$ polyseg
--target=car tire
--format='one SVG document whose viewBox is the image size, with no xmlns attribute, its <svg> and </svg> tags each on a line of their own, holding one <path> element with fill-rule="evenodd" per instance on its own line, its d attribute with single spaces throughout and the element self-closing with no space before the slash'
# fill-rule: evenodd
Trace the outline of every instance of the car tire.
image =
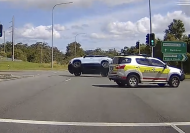
<svg viewBox="0 0 190 133">
<path fill-rule="evenodd" d="M 81 76 L 81 72 L 75 72 L 74 75 L 77 76 Z"/>
<path fill-rule="evenodd" d="M 171 77 L 169 81 L 170 88 L 171 87 L 177 88 L 179 86 L 180 82 L 180 78 L 179 77 L 174 75 L 174 76 Z"/>
<path fill-rule="evenodd" d="M 81 61 L 77 60 L 78 61 L 73 61 L 73 66 L 74 68 L 78 68 L 81 67 Z"/>
<path fill-rule="evenodd" d="M 133 88 L 139 87 L 138 86 L 139 82 L 139 78 L 135 75 L 129 75 L 127 78 L 127 86 Z"/>
<path fill-rule="evenodd" d="M 105 68 L 109 68 L 109 62 L 107 61 L 102 61 L 101 64 L 102 67 Z"/>
<path fill-rule="evenodd" d="M 116 81 L 117 85 L 120 87 L 125 87 L 125 83 L 121 81 Z"/>
<path fill-rule="evenodd" d="M 103 77 L 107 77 L 108 75 L 108 73 L 106 72 L 101 72 L 101 76 Z"/>
<path fill-rule="evenodd" d="M 165 87 L 166 84 L 162 83 L 158 84 L 159 87 Z"/>
</svg>

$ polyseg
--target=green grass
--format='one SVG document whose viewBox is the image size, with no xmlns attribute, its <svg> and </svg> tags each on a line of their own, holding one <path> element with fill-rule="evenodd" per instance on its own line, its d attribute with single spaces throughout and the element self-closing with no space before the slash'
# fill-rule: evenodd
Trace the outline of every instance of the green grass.
<svg viewBox="0 0 190 133">
<path fill-rule="evenodd" d="M 190 74 L 185 74 L 185 78 L 188 79 L 190 79 Z"/>
<path fill-rule="evenodd" d="M 39 63 L 24 62 L 20 61 L 22 62 L 18 61 L 1 61 L 0 64 L 0 70 L 51 70 L 51 65 L 50 63 L 46 64 L 48 63 L 41 63 L 43 64 Z M 63 70 L 67 69 L 67 66 L 66 65 L 62 65 L 54 64 L 54 70 Z"/>
</svg>

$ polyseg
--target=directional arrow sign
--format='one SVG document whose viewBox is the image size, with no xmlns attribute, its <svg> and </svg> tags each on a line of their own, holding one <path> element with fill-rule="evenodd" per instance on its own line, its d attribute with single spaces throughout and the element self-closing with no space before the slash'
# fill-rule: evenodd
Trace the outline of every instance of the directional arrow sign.
<svg viewBox="0 0 190 133">
<path fill-rule="evenodd" d="M 186 54 L 164 54 L 163 56 L 163 60 L 166 61 L 182 61 L 183 62 L 187 60 L 188 58 Z"/>
<path fill-rule="evenodd" d="M 187 52 L 187 44 L 184 42 L 177 42 L 165 41 L 163 42 L 162 43 L 162 48 L 161 49 L 162 53 L 170 53 L 173 54 L 171 53 L 186 54 Z"/>
</svg>

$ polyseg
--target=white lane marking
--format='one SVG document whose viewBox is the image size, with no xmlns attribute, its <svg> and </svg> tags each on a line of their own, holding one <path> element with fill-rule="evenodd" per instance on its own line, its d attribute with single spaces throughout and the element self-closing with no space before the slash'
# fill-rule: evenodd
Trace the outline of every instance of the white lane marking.
<svg viewBox="0 0 190 133">
<path fill-rule="evenodd" d="M 70 79 L 66 79 L 65 81 L 70 81 L 72 79 L 68 78 Z"/>
<path fill-rule="evenodd" d="M 105 127 L 129 127 L 133 126 L 140 127 L 148 127 L 155 126 L 153 127 L 158 126 L 156 127 L 165 126 L 172 126 L 173 128 L 175 127 L 177 129 L 173 123 L 108 123 L 92 122 L 65 122 L 49 121 L 43 121 L 27 120 L 23 120 L 7 119 L 0 119 L 0 123 L 15 123 L 28 124 L 45 125 L 53 125 L 70 126 L 90 126 L 94 127 L 96 126 L 100 127 L 104 126 Z M 178 124 L 183 125 L 183 123 L 185 123 L 186 126 L 187 124 L 186 122 L 181 122 Z M 187 123 L 189 123 L 188 125 L 190 125 L 190 122 Z M 183 133 L 185 132 L 181 132 L 179 133 Z"/>
<path fill-rule="evenodd" d="M 171 127 L 172 127 L 177 131 L 180 133 L 186 133 L 184 131 L 179 128 L 175 125 L 171 125 Z"/>
</svg>

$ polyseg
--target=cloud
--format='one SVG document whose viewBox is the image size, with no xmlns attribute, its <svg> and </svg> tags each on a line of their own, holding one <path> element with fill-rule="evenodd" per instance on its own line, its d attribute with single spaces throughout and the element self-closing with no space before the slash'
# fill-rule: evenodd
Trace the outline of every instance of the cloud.
<svg viewBox="0 0 190 133">
<path fill-rule="evenodd" d="M 76 6 L 87 7 L 91 6 L 93 3 L 98 2 L 99 2 L 112 6 L 118 5 L 126 3 L 129 3 L 141 1 L 143 0 L 120 0 L 114 1 L 108 0 L 57 0 L 55 1 L 51 0 L 47 2 L 47 0 L 0 0 L 1 1 L 7 2 L 11 2 L 13 3 L 21 6 L 36 7 L 36 6 L 42 8 L 52 8 L 52 6 L 58 3 L 65 3 L 73 1 L 73 5 L 72 6 Z M 67 6 L 69 6 L 71 5 L 66 5 L 63 7 Z"/>
<path fill-rule="evenodd" d="M 92 38 L 99 39 L 106 39 L 110 36 L 104 35 L 106 34 L 102 34 L 98 33 L 100 34 L 96 33 L 91 33 L 90 37 Z"/>
<path fill-rule="evenodd" d="M 45 40 L 50 39 L 52 35 L 52 31 L 51 26 L 42 26 L 44 25 L 36 26 L 36 27 L 31 24 L 27 24 L 25 25 L 21 28 L 16 28 L 15 31 L 16 38 L 21 39 L 41 39 Z M 55 24 L 57 25 L 54 25 L 54 37 L 56 38 L 60 38 L 61 36 L 59 32 L 60 31 L 66 30 L 65 29 L 65 27 L 59 24 Z"/>
<path fill-rule="evenodd" d="M 149 18 L 145 17 L 144 17 L 135 22 L 129 21 L 123 22 L 117 21 L 108 23 L 103 29 L 103 32 L 107 33 L 109 35 L 118 35 L 124 38 L 129 37 L 140 37 L 145 36 L 145 34 L 149 33 L 150 25 L 149 27 L 150 23 Z M 162 35 L 163 37 L 164 31 L 173 20 L 174 19 L 179 19 L 183 21 L 187 32 L 190 32 L 190 22 L 189 24 L 190 18 L 181 11 L 175 11 L 171 13 L 169 12 L 164 16 L 160 15 L 162 14 L 157 14 L 153 15 L 152 20 L 152 25 L 153 31 L 155 34 Z"/>
</svg>

